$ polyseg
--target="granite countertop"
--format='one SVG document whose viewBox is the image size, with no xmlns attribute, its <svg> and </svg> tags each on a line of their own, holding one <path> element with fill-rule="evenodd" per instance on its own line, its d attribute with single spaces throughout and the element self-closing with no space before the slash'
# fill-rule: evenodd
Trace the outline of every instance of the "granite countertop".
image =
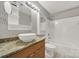
<svg viewBox="0 0 79 59">
<path fill-rule="evenodd" d="M 0 57 L 4 57 L 9 54 L 17 51 L 27 47 L 31 45 L 44 39 L 46 37 L 37 37 L 36 39 L 30 42 L 22 42 L 19 38 L 15 40 L 9 41 L 4 42 L 0 43 Z"/>
</svg>

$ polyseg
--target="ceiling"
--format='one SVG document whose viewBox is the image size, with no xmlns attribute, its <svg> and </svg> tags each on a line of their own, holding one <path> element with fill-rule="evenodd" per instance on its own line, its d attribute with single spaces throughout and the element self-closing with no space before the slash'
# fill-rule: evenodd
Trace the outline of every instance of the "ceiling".
<svg viewBox="0 0 79 59">
<path fill-rule="evenodd" d="M 79 1 L 39 1 L 39 2 L 50 14 L 54 14 L 58 12 L 59 12 L 72 8 L 79 6 Z"/>
</svg>

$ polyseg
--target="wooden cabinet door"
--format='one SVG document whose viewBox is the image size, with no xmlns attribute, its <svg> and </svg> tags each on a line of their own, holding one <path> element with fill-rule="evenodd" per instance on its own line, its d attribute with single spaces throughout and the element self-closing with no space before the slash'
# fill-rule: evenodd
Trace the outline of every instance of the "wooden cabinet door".
<svg viewBox="0 0 79 59">
<path fill-rule="evenodd" d="M 33 54 L 29 55 L 29 58 L 44 58 L 45 56 L 45 51 L 44 53 L 45 48 L 44 47 L 40 47 L 42 48 L 36 50 Z"/>
<path fill-rule="evenodd" d="M 40 58 L 40 57 L 44 57 L 44 51 L 45 49 L 44 48 L 45 47 L 45 41 L 43 40 L 37 43 L 34 44 L 26 48 L 22 49 L 21 51 L 18 51 L 15 53 L 8 56 L 8 58 L 31 58 L 34 57 L 34 58 L 37 58 L 38 57 Z M 38 53 L 38 51 L 41 51 Z M 41 49 L 40 48 L 41 48 Z M 39 50 L 40 49 L 40 50 Z"/>
</svg>

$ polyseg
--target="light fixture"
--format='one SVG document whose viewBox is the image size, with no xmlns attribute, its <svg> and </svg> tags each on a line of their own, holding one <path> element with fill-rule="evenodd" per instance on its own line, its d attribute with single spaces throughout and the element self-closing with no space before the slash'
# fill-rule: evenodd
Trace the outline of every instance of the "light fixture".
<svg viewBox="0 0 79 59">
<path fill-rule="evenodd" d="M 7 13 L 10 14 L 12 9 L 11 6 L 12 5 L 8 2 L 4 2 L 4 8 Z"/>
<path fill-rule="evenodd" d="M 37 6 L 32 3 L 28 1 L 27 0 L 26 5 L 27 5 L 33 9 L 37 11 L 41 11 L 40 10 Z"/>
<path fill-rule="evenodd" d="M 56 20 L 55 22 L 56 26 L 58 23 Z"/>
</svg>

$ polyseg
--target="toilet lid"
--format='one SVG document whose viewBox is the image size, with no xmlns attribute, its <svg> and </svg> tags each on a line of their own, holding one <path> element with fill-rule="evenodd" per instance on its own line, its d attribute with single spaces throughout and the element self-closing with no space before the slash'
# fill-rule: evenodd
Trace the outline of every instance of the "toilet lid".
<svg viewBox="0 0 79 59">
<path fill-rule="evenodd" d="M 46 43 L 45 46 L 49 48 L 56 48 L 56 46 L 52 44 L 48 43 Z"/>
</svg>

